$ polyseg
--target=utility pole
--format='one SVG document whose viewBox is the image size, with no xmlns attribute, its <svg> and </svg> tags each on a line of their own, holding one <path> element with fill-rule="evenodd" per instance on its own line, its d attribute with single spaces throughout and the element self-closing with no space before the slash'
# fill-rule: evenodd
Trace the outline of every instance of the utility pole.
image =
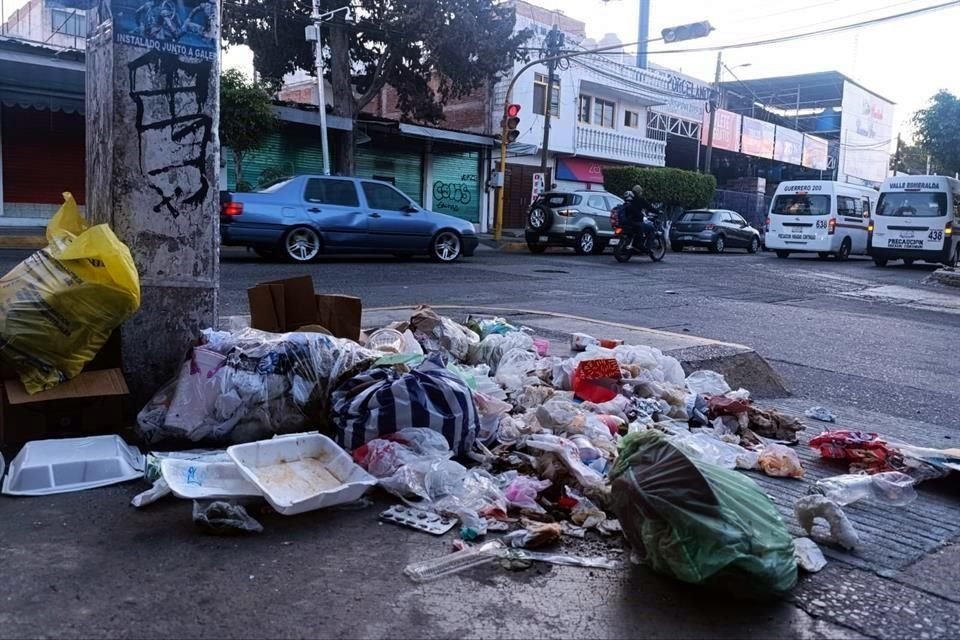
<svg viewBox="0 0 960 640">
<path fill-rule="evenodd" d="M 894 160 L 893 173 L 894 176 L 898 175 L 900 165 L 901 153 L 901 145 L 902 143 L 901 136 L 898 132 L 897 142 Z"/>
<path fill-rule="evenodd" d="M 719 107 L 720 101 L 720 84 L 722 68 L 722 51 L 718 51 L 715 75 L 714 88 L 716 99 L 709 102 L 710 108 L 710 113 L 707 140 L 707 144 L 704 159 L 704 173 L 708 174 L 712 173 L 712 159 L 714 140 L 714 130 L 716 118 L 716 112 Z"/>
<path fill-rule="evenodd" d="M 320 121 L 322 154 L 323 160 L 323 175 L 331 175 L 331 168 L 327 124 L 324 72 L 323 49 L 321 34 L 322 23 L 340 12 L 349 12 L 349 5 L 338 9 L 320 14 L 320 0 L 313 0 L 313 13 L 311 17 L 313 21 L 313 25 L 308 26 L 306 30 L 306 40 L 315 42 L 315 61 L 318 89 L 318 105 Z"/>
<path fill-rule="evenodd" d="M 640 6 L 638 32 L 638 42 L 643 43 L 638 47 L 637 62 L 637 67 L 642 68 L 647 68 L 647 53 L 644 45 L 649 39 L 650 5 L 650 0 L 640 0 Z"/>
<path fill-rule="evenodd" d="M 179 371 L 185 354 L 204 328 L 218 326 L 220 147 L 219 137 L 220 41 L 220 2 L 202 3 L 202 11 L 187 12 L 181 2 L 173 9 L 180 24 L 189 21 L 198 29 L 196 37 L 182 43 L 143 35 L 132 12 L 112 12 L 110 2 L 101 2 L 88 12 L 88 35 L 86 55 L 86 122 L 87 216 L 93 224 L 108 223 L 132 253 L 141 283 L 141 310 L 120 328 L 124 369 L 135 403 L 144 401 Z"/>
<path fill-rule="evenodd" d="M 548 79 L 545 99 L 544 118 L 544 125 L 541 164 L 541 170 L 545 179 L 548 168 L 548 162 L 550 135 L 550 123 L 552 115 L 552 91 L 556 76 L 556 69 L 559 62 L 558 56 L 564 44 L 565 37 L 556 24 L 546 36 L 545 47 L 548 70 Z"/>
</svg>

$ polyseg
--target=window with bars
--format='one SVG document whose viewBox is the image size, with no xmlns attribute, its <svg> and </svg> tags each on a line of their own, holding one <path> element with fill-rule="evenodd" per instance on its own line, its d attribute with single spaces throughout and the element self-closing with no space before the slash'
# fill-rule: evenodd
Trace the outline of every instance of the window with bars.
<svg viewBox="0 0 960 640">
<path fill-rule="evenodd" d="M 545 115 L 548 78 L 547 74 L 536 73 L 534 79 L 533 112 L 538 115 Z M 559 118 L 560 114 L 560 84 L 559 79 L 554 78 L 550 103 L 550 112 L 552 117 Z"/>
</svg>

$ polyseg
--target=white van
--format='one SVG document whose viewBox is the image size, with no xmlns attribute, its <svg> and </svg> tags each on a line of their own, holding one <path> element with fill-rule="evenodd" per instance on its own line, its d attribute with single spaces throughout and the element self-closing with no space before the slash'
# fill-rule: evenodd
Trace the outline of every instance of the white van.
<svg viewBox="0 0 960 640">
<path fill-rule="evenodd" d="M 877 266 L 884 267 L 891 260 L 901 259 L 908 265 L 917 260 L 956 266 L 960 260 L 960 181 L 942 176 L 894 176 L 886 179 L 882 185 L 879 204 L 871 227 L 869 252 Z"/>
<path fill-rule="evenodd" d="M 877 205 L 878 193 L 875 189 L 830 181 L 785 181 L 779 185 L 771 205 L 766 224 L 765 246 L 781 258 L 786 258 L 792 253 L 817 253 L 822 259 L 833 255 L 839 260 L 844 260 L 852 254 L 867 255 L 868 227 L 871 213 Z"/>
</svg>

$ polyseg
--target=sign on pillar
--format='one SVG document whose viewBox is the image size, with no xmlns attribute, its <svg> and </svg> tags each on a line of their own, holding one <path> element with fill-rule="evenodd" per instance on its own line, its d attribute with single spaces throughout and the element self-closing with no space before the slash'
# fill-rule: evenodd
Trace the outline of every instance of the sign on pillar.
<svg viewBox="0 0 960 640">
<path fill-rule="evenodd" d="M 89 16 L 90 33 L 87 49 L 87 163 L 88 215 L 98 222 L 108 222 L 130 248 L 141 277 L 142 309 L 122 330 L 125 370 L 136 399 L 144 399 L 178 371 L 184 356 L 203 328 L 216 325 L 219 276 L 219 135 L 220 9 L 217 0 L 97 0 Z"/>
<path fill-rule="evenodd" d="M 532 183 L 531 202 L 535 202 L 539 196 L 543 194 L 546 190 L 546 174 L 540 172 L 532 174 Z"/>
</svg>

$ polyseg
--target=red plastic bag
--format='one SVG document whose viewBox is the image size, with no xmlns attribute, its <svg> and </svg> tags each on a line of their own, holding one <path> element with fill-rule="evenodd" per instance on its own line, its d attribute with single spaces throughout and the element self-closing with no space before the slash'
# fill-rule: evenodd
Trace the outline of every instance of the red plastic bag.
<svg viewBox="0 0 960 640">
<path fill-rule="evenodd" d="M 875 473 L 886 471 L 897 470 L 893 464 L 900 455 L 894 451 L 875 433 L 855 431 L 840 430 L 824 432 L 810 441 L 811 447 L 819 450 L 822 457 L 829 459 L 848 460 L 851 464 L 851 468 L 860 469 Z"/>
</svg>

